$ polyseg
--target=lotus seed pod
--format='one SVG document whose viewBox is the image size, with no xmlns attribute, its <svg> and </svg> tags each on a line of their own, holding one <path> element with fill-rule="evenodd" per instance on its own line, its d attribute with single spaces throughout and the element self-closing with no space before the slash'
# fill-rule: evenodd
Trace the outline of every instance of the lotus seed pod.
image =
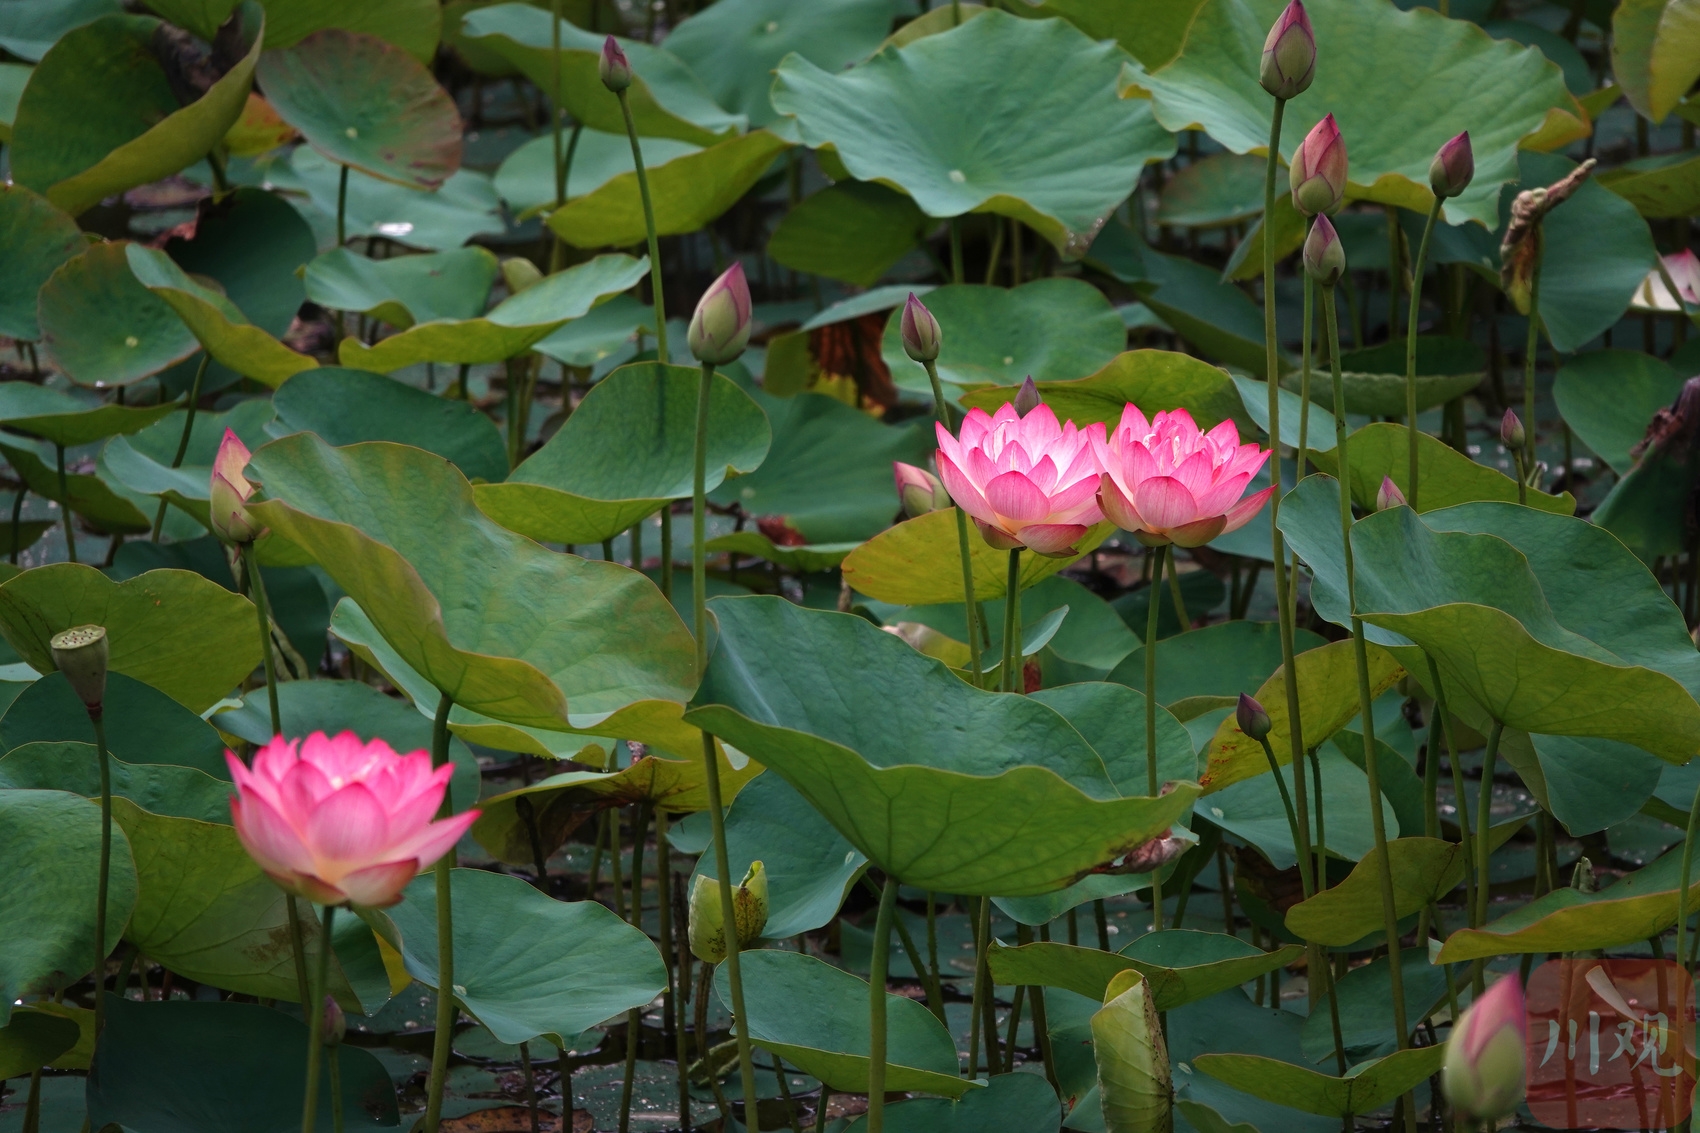
<svg viewBox="0 0 1700 1133">
<path fill-rule="evenodd" d="M 102 706 L 106 688 L 109 656 L 109 643 L 106 629 L 98 625 L 82 625 L 55 634 L 50 640 L 50 649 L 56 666 L 64 675 L 91 715 L 98 715 Z"/>
<path fill-rule="evenodd" d="M 693 884 L 689 905 L 688 939 L 692 953 L 705 963 L 718 964 L 726 958 L 727 952 L 723 910 L 717 881 L 699 874 Z M 752 863 L 745 877 L 732 894 L 739 947 L 743 948 L 759 940 L 767 920 L 769 908 L 768 885 L 763 862 L 757 861 Z"/>
</svg>

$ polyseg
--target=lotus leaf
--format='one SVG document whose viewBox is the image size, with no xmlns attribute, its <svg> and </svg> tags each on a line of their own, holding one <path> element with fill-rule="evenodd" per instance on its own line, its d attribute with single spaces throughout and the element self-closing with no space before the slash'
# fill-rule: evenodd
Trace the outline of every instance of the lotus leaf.
<svg viewBox="0 0 1700 1133">
<path fill-rule="evenodd" d="M 972 1090 L 957 1099 L 916 1098 L 887 1106 L 885 1128 L 892 1133 L 1057 1133 L 1060 1123 L 1058 1097 L 1041 1076 L 1025 1073 L 1011 1073 L 991 1076 L 984 1089 Z M 844 1133 L 866 1133 L 866 1116 L 854 1121 Z"/>
<path fill-rule="evenodd" d="M 1612 39 L 1611 55 L 1614 77 L 1638 112 L 1658 122 L 1679 104 L 1700 73 L 1695 61 L 1700 44 L 1700 24 L 1691 5 L 1680 0 L 1630 0 L 1612 13 Z"/>
<path fill-rule="evenodd" d="M 347 184 L 345 228 L 347 236 L 378 237 L 411 247 L 429 250 L 451 250 L 477 237 L 504 234 L 507 225 L 499 214 L 500 201 L 487 174 L 462 168 L 447 179 L 437 191 L 427 193 L 351 170 Z M 279 163 L 271 165 L 267 178 L 282 189 L 292 189 L 306 196 L 311 205 L 310 217 L 327 242 L 333 242 L 341 167 L 308 146 L 299 146 L 291 153 L 287 167 Z"/>
<path fill-rule="evenodd" d="M 1226 419 L 1244 416 L 1234 383 L 1224 371 L 1187 355 L 1161 350 L 1136 350 L 1117 355 L 1112 361 L 1092 375 L 1076 380 L 1037 383 L 1040 395 L 1060 419 L 1072 420 L 1081 427 L 1100 421 L 1113 431 L 1120 419 L 1124 405 L 1132 401 L 1150 417 L 1159 412 L 1185 408 L 1202 429 L 1209 429 Z M 1015 387 L 973 387 L 959 398 L 964 406 L 992 411 L 1015 398 Z"/>
<path fill-rule="evenodd" d="M 504 158 L 494 177 L 495 189 L 517 215 L 528 216 L 551 209 L 556 199 L 556 172 L 553 135 L 546 135 L 531 139 Z M 622 125 L 617 134 L 591 128 L 580 131 L 564 186 L 568 199 L 597 192 L 622 174 L 634 171 L 631 147 Z M 654 179 L 672 161 L 702 152 L 702 146 L 668 137 L 642 137 L 640 144 L 648 174 Z M 627 191 L 637 192 L 633 183 Z M 571 133 L 564 144 L 571 145 Z"/>
<path fill-rule="evenodd" d="M 485 248 L 472 246 L 451 251 L 374 260 L 345 248 L 332 249 L 307 264 L 304 277 L 307 298 L 325 307 L 362 313 L 404 330 L 420 322 L 472 319 L 482 314 L 499 266 L 496 256 Z"/>
<path fill-rule="evenodd" d="M 0 280 L 0 334 L 32 342 L 41 337 L 36 300 L 42 287 L 61 265 L 85 250 L 85 239 L 74 221 L 43 197 L 18 184 L 0 184 L 0 243 L 8 249 L 8 270 Z"/>
<path fill-rule="evenodd" d="M 271 403 L 257 399 L 240 403 L 227 412 L 197 412 L 181 465 L 176 468 L 169 467 L 181 441 L 187 411 L 181 409 L 128 437 L 114 437 L 102 450 L 97 467 L 104 478 L 133 492 L 164 498 L 206 525 L 210 482 L 213 460 L 225 429 L 231 430 L 252 450 L 270 439 L 264 428 L 275 416 Z"/>
<path fill-rule="evenodd" d="M 1640 444 L 1656 411 L 1674 403 L 1685 381 L 1668 363 L 1649 355 L 1622 349 L 1608 349 L 1581 354 L 1561 367 L 1554 379 L 1553 398 L 1566 422 L 1581 442 L 1620 476 L 1627 474 L 1636 463 L 1632 451 Z"/>
<path fill-rule="evenodd" d="M 987 956 L 994 980 L 1001 985 L 1039 985 L 1064 988 L 1101 1002 L 1114 976 L 1125 971 L 1136 971 L 1148 981 L 1157 1010 L 1169 1011 L 1238 986 L 1294 962 L 1304 949 L 1290 944 L 1267 953 L 1236 937 L 1190 929 L 1172 929 L 1143 935 L 1117 953 L 1058 943 L 1035 943 L 1012 948 L 995 942 Z"/>
<path fill-rule="evenodd" d="M 230 784 L 194 768 L 167 764 L 130 764 L 115 758 L 110 762 L 111 790 L 114 797 L 122 797 L 155 814 L 223 824 L 230 823 Z M 29 743 L 13 747 L 0 761 L 0 788 L 13 789 L 65 790 L 98 800 L 100 793 L 98 754 L 93 744 L 63 741 Z"/>
<path fill-rule="evenodd" d="M 40 60 L 65 33 L 105 15 L 119 13 L 123 8 L 117 0 L 15 0 L 0 10 L 0 45 L 13 55 L 34 62 Z"/>
<path fill-rule="evenodd" d="M 1423 490 L 1419 499 L 1424 511 L 1484 500 L 1517 502 L 1518 492 L 1514 478 L 1473 461 L 1428 434 L 1418 434 L 1419 475 Z M 1348 448 L 1351 462 L 1351 489 L 1354 504 L 1371 511 L 1383 479 L 1390 478 L 1403 490 L 1408 478 L 1409 437 L 1403 425 L 1378 421 L 1353 432 Z M 1575 510 L 1575 501 L 1568 491 L 1555 495 L 1533 490 L 1527 492 L 1528 507 L 1567 515 Z M 1333 450 L 1311 450 L 1311 462 L 1330 476 L 1337 474 L 1338 460 Z"/>
<path fill-rule="evenodd" d="M 1445 1054 L 1444 1044 L 1402 1050 L 1373 1061 L 1357 1064 L 1345 1078 L 1327 1075 L 1277 1059 L 1254 1055 L 1204 1054 L 1193 1061 L 1196 1069 L 1263 1099 L 1311 1113 L 1340 1118 L 1379 1110 L 1439 1071 Z"/>
<path fill-rule="evenodd" d="M 105 403 L 95 398 L 22 382 L 7 382 L 0 386 L 0 423 L 10 429 L 36 436 L 67 448 L 90 443 L 107 437 L 135 432 L 155 423 L 172 411 L 174 405 L 169 403 L 148 407 L 129 407 Z"/>
<path fill-rule="evenodd" d="M 929 221 L 910 197 L 876 183 L 846 181 L 813 194 L 786 215 L 770 239 L 768 249 L 774 261 L 799 271 L 810 272 L 864 287 L 871 286 L 917 245 Z"/>
<path fill-rule="evenodd" d="M 281 49 L 294 46 L 312 33 L 329 27 L 376 36 L 402 48 L 428 65 L 436 54 L 443 16 L 438 4 L 430 0 L 382 0 L 376 3 L 352 5 L 332 0 L 258 0 L 266 12 L 268 24 L 268 47 Z M 159 0 L 149 6 L 157 13 L 211 41 L 219 24 L 236 6 L 238 0 Z"/>
<path fill-rule="evenodd" d="M 930 605 L 962 601 L 963 590 L 959 545 L 954 515 L 947 509 L 902 522 L 861 545 L 843 560 L 844 580 L 858 592 L 895 605 Z M 971 533 L 969 546 L 976 600 L 1001 598 L 1007 590 L 1007 553 L 995 550 Z M 1064 558 L 1024 555 L 1021 564 L 1021 583 L 1023 590 L 1061 570 L 1089 553 L 1115 530 L 1108 522 L 1093 527 L 1077 545 L 1080 555 Z"/>
</svg>

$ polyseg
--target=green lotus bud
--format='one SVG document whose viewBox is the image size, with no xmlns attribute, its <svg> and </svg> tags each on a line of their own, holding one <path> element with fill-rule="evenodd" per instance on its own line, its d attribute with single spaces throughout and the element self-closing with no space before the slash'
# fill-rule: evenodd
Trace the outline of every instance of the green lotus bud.
<svg viewBox="0 0 1700 1133">
<path fill-rule="evenodd" d="M 738 358 L 747 347 L 751 331 L 752 301 L 741 263 L 735 263 L 712 283 L 699 301 L 687 329 L 687 341 L 692 354 L 700 362 L 715 365 L 728 363 Z"/>
<path fill-rule="evenodd" d="M 1314 76 L 1317 50 L 1313 29 L 1301 0 L 1292 0 L 1271 28 L 1263 48 L 1260 66 L 1260 85 L 1271 95 L 1280 99 L 1292 99 L 1309 88 Z"/>
<path fill-rule="evenodd" d="M 502 261 L 500 267 L 509 292 L 516 295 L 544 279 L 543 272 L 530 260 L 523 257 L 512 257 Z"/>
<path fill-rule="evenodd" d="M 940 330 L 937 320 L 915 294 L 910 292 L 900 317 L 901 340 L 906 354 L 914 361 L 923 363 L 936 360 L 940 351 Z"/>
<path fill-rule="evenodd" d="M 1261 742 L 1272 732 L 1272 723 L 1265 709 L 1257 700 L 1242 692 L 1239 697 L 1236 715 L 1237 724 L 1242 732 L 1253 739 Z"/>
<path fill-rule="evenodd" d="M 1317 215 L 1305 243 L 1302 257 L 1305 270 L 1315 282 L 1324 287 L 1333 287 L 1344 273 L 1346 264 L 1343 246 L 1333 225 L 1325 215 Z"/>
<path fill-rule="evenodd" d="M 895 481 L 905 517 L 911 518 L 953 506 L 951 498 L 937 477 L 925 469 L 901 462 L 893 462 Z"/>
<path fill-rule="evenodd" d="M 1464 1012 L 1454 1025 L 1447 1044 L 1442 1072 L 1443 1090 L 1459 1119 L 1492 1124 L 1515 1111 L 1524 1098 L 1526 1086 L 1525 1049 L 1527 1041 L 1526 1003 L 1520 979 L 1512 973 L 1502 977 Z"/>
<path fill-rule="evenodd" d="M 632 82 L 632 73 L 629 61 L 614 36 L 609 35 L 605 40 L 599 61 L 599 76 L 604 86 L 612 92 L 619 93 L 629 88 Z"/>
<path fill-rule="evenodd" d="M 711 964 L 718 964 L 726 958 L 727 952 L 723 910 L 717 881 L 699 874 L 694 882 L 690 898 L 688 934 L 691 951 L 698 959 Z M 751 865 L 743 880 L 732 893 L 738 944 L 741 949 L 759 940 L 767 921 L 769 906 L 768 884 L 763 863 L 755 860 Z"/>
<path fill-rule="evenodd" d="M 56 667 L 63 673 L 91 716 L 100 715 L 106 688 L 109 657 L 109 643 L 106 629 L 98 625 L 82 625 L 55 634 L 50 641 L 50 648 Z"/>
<path fill-rule="evenodd" d="M 1518 416 L 1513 410 L 1508 408 L 1502 418 L 1500 428 L 1500 434 L 1502 441 L 1507 448 L 1513 450 L 1518 450 L 1523 448 L 1526 442 L 1526 429 Z"/>
</svg>

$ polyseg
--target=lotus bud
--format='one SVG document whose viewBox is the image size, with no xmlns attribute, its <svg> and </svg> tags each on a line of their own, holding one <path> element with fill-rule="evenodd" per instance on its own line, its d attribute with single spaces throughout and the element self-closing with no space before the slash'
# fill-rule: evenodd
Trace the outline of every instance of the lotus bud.
<svg viewBox="0 0 1700 1133">
<path fill-rule="evenodd" d="M 347 1027 L 345 1014 L 332 995 L 324 995 L 321 1017 L 320 1037 L 323 1045 L 334 1047 L 340 1045 L 345 1036 Z"/>
<path fill-rule="evenodd" d="M 1279 99 L 1290 99 L 1307 90 L 1313 79 L 1316 60 L 1315 37 L 1302 0 L 1292 0 L 1271 28 L 1263 49 L 1260 68 L 1260 84 L 1272 96 Z"/>
<path fill-rule="evenodd" d="M 255 485 L 246 479 L 244 471 L 251 454 L 235 433 L 227 428 L 216 456 L 211 475 L 209 497 L 209 518 L 214 532 L 230 543 L 245 544 L 253 541 L 265 530 L 248 512 L 245 505 L 255 491 Z"/>
<path fill-rule="evenodd" d="M 1474 172 L 1473 152 L 1468 132 L 1464 131 L 1441 146 L 1431 164 L 1429 175 L 1431 186 L 1436 196 L 1443 198 L 1457 197 L 1466 189 L 1472 180 Z"/>
<path fill-rule="evenodd" d="M 106 687 L 109 656 L 109 643 L 106 629 L 98 625 L 82 625 L 55 634 L 50 640 L 50 649 L 56 666 L 82 701 L 91 716 L 100 716 Z"/>
<path fill-rule="evenodd" d="M 523 257 L 512 257 L 501 262 L 501 271 L 509 292 L 516 295 L 544 279 L 543 272 L 530 260 Z"/>
<path fill-rule="evenodd" d="M 632 73 L 629 61 L 613 35 L 608 35 L 603 45 L 599 62 L 599 75 L 604 87 L 617 94 L 628 89 L 632 82 Z"/>
<path fill-rule="evenodd" d="M 915 518 L 926 513 L 951 507 L 951 498 L 939 479 L 925 469 L 901 462 L 893 462 L 896 485 L 904 515 L 908 518 Z"/>
<path fill-rule="evenodd" d="M 689 906 L 688 937 L 692 953 L 703 962 L 717 964 L 725 959 L 727 952 L 723 910 L 717 881 L 698 874 L 692 889 Z M 767 921 L 769 907 L 768 884 L 763 863 L 755 860 L 751 865 L 744 879 L 733 892 L 734 914 L 739 948 L 743 948 L 759 940 Z"/>
<path fill-rule="evenodd" d="M 1032 377 L 1028 376 L 1024 381 L 1013 401 L 1014 409 L 1018 415 L 1024 417 L 1040 405 L 1042 400 Z"/>
<path fill-rule="evenodd" d="M 1490 1124 L 1514 1112 L 1524 1098 L 1526 1078 L 1525 1061 L 1527 1026 L 1524 993 L 1520 979 L 1512 973 L 1501 978 L 1465 1011 L 1454 1025 L 1446 1050 L 1442 1073 L 1443 1092 L 1460 1119 Z"/>
<path fill-rule="evenodd" d="M 905 352 L 914 361 L 924 363 L 936 360 L 940 351 L 940 329 L 937 320 L 915 294 L 911 292 L 904 306 L 900 319 L 901 338 Z"/>
<path fill-rule="evenodd" d="M 1348 175 L 1348 157 L 1346 147 L 1333 115 L 1329 114 L 1314 126 L 1295 152 L 1288 171 L 1294 207 L 1306 215 L 1333 214 L 1343 204 Z"/>
<path fill-rule="evenodd" d="M 1236 716 L 1237 725 L 1244 734 L 1260 742 L 1266 739 L 1272 730 L 1272 723 L 1266 711 L 1259 701 L 1246 694 L 1242 693 L 1239 698 Z"/>
<path fill-rule="evenodd" d="M 1570 887 L 1580 893 L 1593 893 L 1598 891 L 1597 877 L 1594 872 L 1591 860 L 1587 856 L 1579 857 L 1574 867 Z"/>
<path fill-rule="evenodd" d="M 1390 508 L 1407 505 L 1407 501 L 1399 487 L 1388 477 L 1384 476 L 1382 483 L 1378 491 L 1376 501 L 1376 511 L 1382 511 Z"/>
<path fill-rule="evenodd" d="M 1500 436 L 1503 443 L 1509 450 L 1521 450 L 1526 442 L 1526 434 L 1525 427 L 1516 413 L 1508 408 L 1502 418 L 1500 426 Z"/>
<path fill-rule="evenodd" d="M 1332 288 L 1344 273 L 1346 265 L 1344 250 L 1334 226 L 1325 215 L 1317 215 L 1303 249 L 1303 261 L 1305 270 L 1315 282 L 1324 287 Z"/>
<path fill-rule="evenodd" d="M 746 349 L 751 331 L 752 302 L 742 266 L 736 262 L 714 282 L 699 301 L 689 325 L 687 339 L 692 354 L 701 362 L 714 365 L 728 363 L 738 358 Z"/>
</svg>

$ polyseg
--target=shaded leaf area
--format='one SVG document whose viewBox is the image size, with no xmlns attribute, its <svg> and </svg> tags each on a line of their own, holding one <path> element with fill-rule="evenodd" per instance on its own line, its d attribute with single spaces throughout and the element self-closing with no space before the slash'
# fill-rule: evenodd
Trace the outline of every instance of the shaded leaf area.
<svg viewBox="0 0 1700 1133">
<path fill-rule="evenodd" d="M 1000 984 L 1037 984 L 1063 988 L 1099 1001 L 1119 973 L 1133 971 L 1145 977 L 1157 1010 L 1168 1011 L 1250 981 L 1274 969 L 1291 963 L 1303 950 L 1290 944 L 1269 953 L 1235 937 L 1195 930 L 1178 929 L 1146 934 L 1115 953 L 1057 943 L 1035 943 L 1012 948 L 997 944 L 988 955 L 993 977 Z"/>
</svg>

